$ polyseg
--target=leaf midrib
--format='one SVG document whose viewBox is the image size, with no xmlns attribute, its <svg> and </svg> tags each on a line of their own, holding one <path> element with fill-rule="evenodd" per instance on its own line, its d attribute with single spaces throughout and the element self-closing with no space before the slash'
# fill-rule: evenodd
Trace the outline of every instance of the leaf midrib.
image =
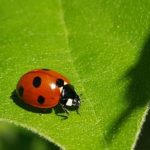
<svg viewBox="0 0 150 150">
<path fill-rule="evenodd" d="M 72 72 L 73 70 L 75 77 L 76 75 L 76 79 L 77 79 L 81 82 L 79 83 L 83 93 L 86 95 L 86 100 L 88 101 L 90 108 L 91 109 L 93 114 L 92 114 L 94 118 L 93 119 L 96 125 L 99 121 L 99 120 L 97 116 L 94 108 L 89 98 L 88 98 L 89 96 L 86 91 L 83 84 L 78 72 L 76 67 L 75 66 L 74 60 L 71 54 L 71 47 L 69 41 L 70 33 L 67 27 L 67 25 L 65 19 L 63 7 L 62 2 L 62 0 L 58 0 L 60 11 L 60 19 L 62 24 L 63 30 L 64 28 L 65 37 L 64 37 L 66 40 L 65 39 L 66 43 L 66 44 L 69 56 L 71 56 L 67 59 L 69 59 L 72 65 L 72 70 L 73 68 Z M 81 101 L 82 103 L 82 100 Z"/>
</svg>

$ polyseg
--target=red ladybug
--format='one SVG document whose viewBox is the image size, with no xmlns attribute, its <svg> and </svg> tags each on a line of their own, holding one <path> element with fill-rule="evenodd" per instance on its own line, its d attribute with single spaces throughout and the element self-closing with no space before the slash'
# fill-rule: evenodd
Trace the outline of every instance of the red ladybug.
<svg viewBox="0 0 150 150">
<path fill-rule="evenodd" d="M 29 72 L 28 72 L 21 77 L 16 87 L 16 91 L 17 95 L 24 103 L 28 104 L 37 108 L 52 108 L 59 104 L 60 104 L 65 112 L 68 113 L 67 106 L 73 107 L 78 109 L 80 105 L 80 99 L 75 90 L 73 86 L 71 85 L 69 80 L 65 77 L 57 72 L 53 70 L 45 69 L 37 69 Z"/>
</svg>

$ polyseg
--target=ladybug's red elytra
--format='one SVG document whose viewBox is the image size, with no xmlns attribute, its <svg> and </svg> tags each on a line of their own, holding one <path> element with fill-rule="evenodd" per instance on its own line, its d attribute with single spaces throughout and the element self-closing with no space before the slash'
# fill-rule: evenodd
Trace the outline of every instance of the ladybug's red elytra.
<svg viewBox="0 0 150 150">
<path fill-rule="evenodd" d="M 52 108 L 59 104 L 61 105 L 63 110 L 67 113 L 68 113 L 67 106 L 70 107 L 74 107 L 78 109 L 80 105 L 80 99 L 73 86 L 71 85 L 69 80 L 65 77 L 59 73 L 53 70 L 47 69 L 36 69 L 29 72 L 28 72 L 21 77 L 16 87 L 16 91 L 17 95 L 21 101 L 22 100 L 25 103 L 34 107 L 39 108 Z"/>
</svg>

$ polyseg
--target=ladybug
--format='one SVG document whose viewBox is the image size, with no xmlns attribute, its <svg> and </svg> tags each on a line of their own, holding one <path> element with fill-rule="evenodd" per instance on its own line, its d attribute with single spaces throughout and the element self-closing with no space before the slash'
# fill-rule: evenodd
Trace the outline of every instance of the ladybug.
<svg viewBox="0 0 150 150">
<path fill-rule="evenodd" d="M 46 108 L 52 108 L 59 104 L 60 104 L 63 110 L 68 114 L 69 114 L 69 112 L 67 108 L 68 107 L 74 108 L 78 111 L 80 104 L 80 98 L 76 92 L 73 86 L 71 85 L 69 80 L 65 77 L 59 73 L 53 70 L 47 69 L 36 69 L 31 71 L 30 71 L 23 75 L 18 82 L 17 86 L 16 87 L 16 93 L 20 100 L 21 100 L 25 103 L 34 107 L 39 108 L 45 109 Z"/>
</svg>

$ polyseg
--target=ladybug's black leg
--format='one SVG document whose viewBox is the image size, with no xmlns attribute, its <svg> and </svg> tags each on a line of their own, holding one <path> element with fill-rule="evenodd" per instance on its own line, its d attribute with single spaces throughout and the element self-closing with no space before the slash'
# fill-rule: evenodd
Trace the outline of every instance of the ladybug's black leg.
<svg viewBox="0 0 150 150">
<path fill-rule="evenodd" d="M 68 115 L 69 115 L 69 111 L 68 110 L 65 106 L 65 105 L 60 103 L 61 106 L 64 112 Z"/>
<path fill-rule="evenodd" d="M 63 111 L 68 115 L 69 115 L 69 111 L 68 110 L 65 106 L 66 106 L 67 99 L 65 98 L 61 98 L 60 105 Z"/>
</svg>

